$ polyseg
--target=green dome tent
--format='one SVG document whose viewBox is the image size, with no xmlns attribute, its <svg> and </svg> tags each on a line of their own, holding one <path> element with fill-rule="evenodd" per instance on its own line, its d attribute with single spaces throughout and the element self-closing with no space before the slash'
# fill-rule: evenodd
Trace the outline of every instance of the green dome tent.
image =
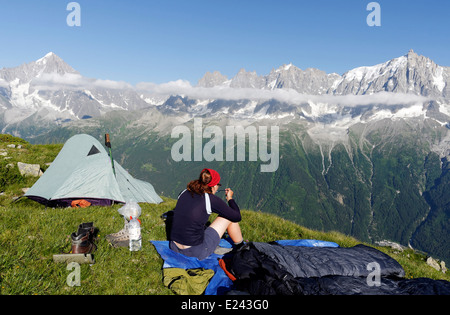
<svg viewBox="0 0 450 315">
<path fill-rule="evenodd" d="M 60 206 L 65 207 L 70 206 L 72 201 L 83 199 L 88 201 L 93 205 L 110 205 L 114 203 L 125 203 L 132 200 L 141 203 L 161 203 L 162 199 L 158 196 L 150 183 L 133 178 L 124 168 L 114 161 L 114 170 L 111 164 L 112 160 L 100 142 L 88 135 L 80 134 L 69 139 L 51 165 L 30 190 L 24 196 L 48 206 Z"/>
</svg>

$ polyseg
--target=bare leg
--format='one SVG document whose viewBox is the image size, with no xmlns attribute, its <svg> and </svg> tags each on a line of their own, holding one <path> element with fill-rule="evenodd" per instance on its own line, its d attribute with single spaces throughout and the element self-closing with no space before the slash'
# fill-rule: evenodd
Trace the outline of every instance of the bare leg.
<svg viewBox="0 0 450 315">
<path fill-rule="evenodd" d="M 238 223 L 234 223 L 226 219 L 218 216 L 210 226 L 216 230 L 220 237 L 222 237 L 226 230 L 228 233 L 230 237 L 235 244 L 241 243 L 243 240 L 242 233 L 240 227 Z"/>
<path fill-rule="evenodd" d="M 242 242 L 243 240 L 243 238 L 241 230 L 239 223 L 231 223 L 228 227 L 227 231 L 230 237 L 236 245 Z"/>
</svg>

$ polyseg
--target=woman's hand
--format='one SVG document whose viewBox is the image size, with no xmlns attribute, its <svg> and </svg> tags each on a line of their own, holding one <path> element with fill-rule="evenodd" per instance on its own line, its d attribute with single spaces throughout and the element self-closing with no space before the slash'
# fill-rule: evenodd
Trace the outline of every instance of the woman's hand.
<svg viewBox="0 0 450 315">
<path fill-rule="evenodd" d="M 230 188 L 226 188 L 225 191 L 227 201 L 231 200 L 232 198 L 233 200 L 233 195 L 234 193 Z"/>
</svg>

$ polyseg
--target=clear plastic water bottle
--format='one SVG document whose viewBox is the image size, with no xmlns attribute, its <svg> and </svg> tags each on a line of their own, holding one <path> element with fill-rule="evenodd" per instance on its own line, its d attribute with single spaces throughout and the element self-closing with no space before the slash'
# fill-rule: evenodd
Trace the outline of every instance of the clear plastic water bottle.
<svg viewBox="0 0 450 315">
<path fill-rule="evenodd" d="M 129 242 L 129 250 L 132 251 L 137 251 L 141 250 L 142 246 L 141 229 L 140 225 L 140 221 L 136 218 L 132 218 L 128 224 Z"/>
</svg>

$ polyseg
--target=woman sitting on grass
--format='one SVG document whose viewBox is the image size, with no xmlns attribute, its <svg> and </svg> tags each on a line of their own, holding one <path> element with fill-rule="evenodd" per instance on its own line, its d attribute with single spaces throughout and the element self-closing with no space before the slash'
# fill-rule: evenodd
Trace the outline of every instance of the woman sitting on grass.
<svg viewBox="0 0 450 315">
<path fill-rule="evenodd" d="M 200 174 L 199 179 L 191 181 L 188 185 L 186 190 L 181 193 L 174 211 L 169 247 L 174 251 L 190 257 L 197 257 L 200 261 L 211 255 L 219 244 L 223 234 L 227 231 L 235 245 L 235 249 L 243 245 L 243 239 L 240 227 L 238 223 L 241 219 L 240 209 L 233 198 L 233 192 L 230 188 L 225 189 L 226 197 L 228 205 L 221 199 L 215 195 L 219 189 L 220 185 L 220 177 L 219 173 L 211 169 L 204 169 Z M 205 225 L 213 211 L 219 215 L 210 226 L 205 229 Z"/>
</svg>

